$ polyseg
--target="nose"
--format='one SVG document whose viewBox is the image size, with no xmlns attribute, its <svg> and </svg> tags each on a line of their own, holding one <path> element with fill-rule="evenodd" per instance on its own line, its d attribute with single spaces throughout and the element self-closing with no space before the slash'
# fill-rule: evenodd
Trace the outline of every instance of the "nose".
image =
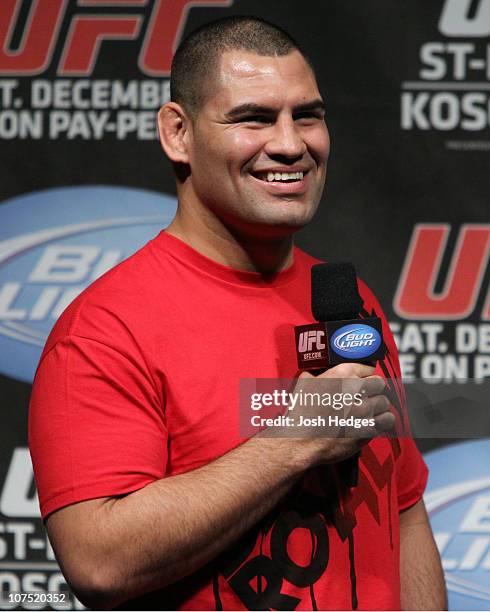
<svg viewBox="0 0 490 612">
<path fill-rule="evenodd" d="M 290 160 L 301 158 L 306 151 L 306 144 L 303 139 L 299 129 L 294 120 L 291 116 L 279 117 L 272 127 L 269 140 L 266 142 L 265 151 L 269 157 L 275 157 L 286 158 Z"/>
</svg>

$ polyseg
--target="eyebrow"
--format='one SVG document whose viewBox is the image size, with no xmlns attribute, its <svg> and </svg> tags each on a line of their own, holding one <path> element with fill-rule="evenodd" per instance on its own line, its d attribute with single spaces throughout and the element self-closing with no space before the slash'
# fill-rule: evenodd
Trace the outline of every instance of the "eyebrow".
<svg viewBox="0 0 490 612">
<path fill-rule="evenodd" d="M 233 108 L 224 115 L 229 119 L 234 119 L 249 113 L 272 115 L 278 111 L 275 108 L 253 103 L 244 103 Z M 325 110 L 325 105 L 322 99 L 315 99 L 315 100 L 298 105 L 293 108 L 293 114 L 310 111 Z"/>
</svg>

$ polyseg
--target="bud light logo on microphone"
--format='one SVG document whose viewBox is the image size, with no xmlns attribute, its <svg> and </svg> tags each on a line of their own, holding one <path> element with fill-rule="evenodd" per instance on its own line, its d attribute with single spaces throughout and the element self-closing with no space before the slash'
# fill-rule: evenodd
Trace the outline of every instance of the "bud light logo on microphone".
<svg viewBox="0 0 490 612">
<path fill-rule="evenodd" d="M 25 382 L 31 382 L 46 339 L 56 320 L 67 305 L 90 283 L 141 247 L 169 224 L 176 210 L 176 198 L 162 194 L 133 188 L 105 186 L 78 186 L 66 188 L 56 188 L 23 195 L 2 203 L 0 207 L 0 373 Z"/>
<path fill-rule="evenodd" d="M 345 325 L 336 330 L 330 340 L 330 347 L 335 353 L 341 357 L 349 359 L 364 359 L 369 357 L 376 353 L 380 346 L 382 340 L 380 334 L 373 326 L 357 323 Z"/>
</svg>

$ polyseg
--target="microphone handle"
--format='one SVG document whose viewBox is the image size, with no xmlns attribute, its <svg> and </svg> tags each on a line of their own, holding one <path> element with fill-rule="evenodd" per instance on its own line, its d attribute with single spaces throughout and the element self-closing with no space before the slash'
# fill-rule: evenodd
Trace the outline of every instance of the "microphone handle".
<svg viewBox="0 0 490 612">
<path fill-rule="evenodd" d="M 358 485 L 359 471 L 359 461 L 361 453 L 360 451 L 353 456 L 338 463 L 339 474 L 341 481 L 349 487 L 354 487 Z M 307 370 L 311 375 L 315 376 L 326 371 L 328 368 L 319 370 L 317 369 Z M 369 365 L 376 365 L 371 362 Z"/>
<path fill-rule="evenodd" d="M 361 450 L 351 457 L 339 463 L 339 470 L 341 481 L 345 483 L 349 487 L 354 487 L 358 485 L 359 477 L 359 462 L 361 454 Z M 368 362 L 363 362 L 373 367 L 376 367 L 376 361 L 372 361 Z"/>
<path fill-rule="evenodd" d="M 349 458 L 339 463 L 339 472 L 341 481 L 348 487 L 354 487 L 358 485 L 359 475 L 359 461 L 361 453 L 357 452 L 356 454 Z"/>
</svg>

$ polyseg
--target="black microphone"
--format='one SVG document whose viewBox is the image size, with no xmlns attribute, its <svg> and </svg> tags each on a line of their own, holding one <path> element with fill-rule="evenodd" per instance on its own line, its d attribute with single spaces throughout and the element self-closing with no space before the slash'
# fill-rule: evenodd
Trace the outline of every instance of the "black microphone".
<svg viewBox="0 0 490 612">
<path fill-rule="evenodd" d="M 352 263 L 333 262 L 313 265 L 311 269 L 311 308 L 314 318 L 318 321 L 349 320 L 358 318 L 363 303 L 359 294 L 355 269 Z"/>
<path fill-rule="evenodd" d="M 384 355 L 381 320 L 377 317 L 363 318 L 359 316 L 363 303 L 359 294 L 355 269 L 351 262 L 315 264 L 311 270 L 311 283 L 312 297 L 311 308 L 313 316 L 318 323 L 295 327 L 298 367 L 302 370 L 324 370 L 340 363 L 353 362 L 374 365 L 378 359 L 382 359 Z M 348 486 L 356 486 L 358 479 L 358 454 L 340 464 L 343 480 Z"/>
</svg>

